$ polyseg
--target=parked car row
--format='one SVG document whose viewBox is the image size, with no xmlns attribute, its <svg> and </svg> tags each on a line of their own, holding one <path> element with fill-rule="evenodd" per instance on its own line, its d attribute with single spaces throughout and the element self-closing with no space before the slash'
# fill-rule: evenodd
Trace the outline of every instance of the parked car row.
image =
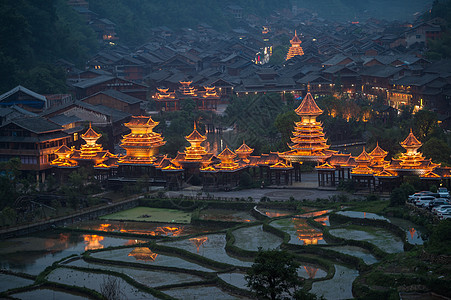
<svg viewBox="0 0 451 300">
<path fill-rule="evenodd" d="M 449 199 L 449 193 L 446 188 L 440 188 L 439 193 L 435 193 L 427 191 L 423 191 L 409 196 L 408 201 L 418 207 L 430 210 L 430 211 L 440 219 L 446 219 L 451 218 L 451 203 Z"/>
</svg>

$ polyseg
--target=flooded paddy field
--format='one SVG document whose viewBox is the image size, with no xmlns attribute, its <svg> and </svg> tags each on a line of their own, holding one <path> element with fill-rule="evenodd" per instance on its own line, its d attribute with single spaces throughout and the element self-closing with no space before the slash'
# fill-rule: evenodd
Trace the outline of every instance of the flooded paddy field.
<svg viewBox="0 0 451 300">
<path fill-rule="evenodd" d="M 326 249 L 334 250 L 335 251 L 360 258 L 364 261 L 365 264 L 373 264 L 379 261 L 378 260 L 378 259 L 367 250 L 361 247 L 345 245 L 346 246 L 335 246 L 327 247 Z"/>
<path fill-rule="evenodd" d="M 238 289 L 248 290 L 245 274 L 246 269 L 254 264 L 252 257 L 245 259 L 229 255 L 226 251 L 226 230 L 234 225 L 215 225 L 222 222 L 211 222 L 213 226 L 196 225 L 188 223 L 192 214 L 176 210 L 140 210 L 120 212 L 107 218 L 75 224 L 70 228 L 78 231 L 49 231 L 25 237 L 13 238 L 0 241 L 0 268 L 14 272 L 21 272 L 31 275 L 38 275 L 55 262 L 61 261 L 46 277 L 48 281 L 100 291 L 100 287 L 109 276 L 117 279 L 127 299 L 157 299 L 143 287 L 161 289 L 164 294 L 180 299 L 213 299 L 246 299 L 224 289 L 221 282 L 213 284 L 210 280 L 217 277 Z M 302 207 L 304 213 L 280 209 L 269 209 L 258 207 L 259 212 L 273 219 L 266 219 L 266 223 L 290 235 L 290 244 L 300 245 L 292 249 L 304 249 L 300 246 L 314 245 L 360 258 L 369 266 L 379 261 L 369 250 L 354 246 L 327 244 L 320 229 L 312 226 L 306 221 L 308 217 L 325 226 L 330 226 L 329 217 L 331 210 L 306 207 Z M 294 251 L 301 266 L 297 270 L 298 276 L 312 282 L 311 292 L 326 299 L 352 299 L 352 283 L 359 274 L 355 267 L 342 265 L 333 257 L 325 257 L 312 253 L 305 256 L 305 263 L 302 259 L 303 253 Z M 403 252 L 403 241 L 387 230 L 366 226 L 332 224 L 329 234 L 346 239 L 366 241 L 372 243 L 387 253 Z M 247 251 L 256 251 L 260 249 L 279 249 L 283 241 L 279 236 L 263 230 L 263 225 L 232 228 L 231 232 L 235 239 L 234 246 Z M 408 241 L 413 244 L 422 244 L 421 233 L 423 229 L 405 220 L 350 210 L 338 213 L 355 218 L 364 218 L 388 221 L 406 231 Z M 196 216 L 202 221 L 221 221 L 246 223 L 257 221 L 247 210 L 203 209 Z M 20 299 L 86 299 L 86 295 L 59 289 L 42 288 L 29 291 L 17 292 L 11 296 Z M 0 292 L 33 284 L 33 280 L 13 275 L 0 273 Z M 142 291 L 118 276 L 103 274 L 108 271 L 124 274 L 143 286 Z M 151 250 L 149 244 L 139 245 L 150 241 L 155 242 L 159 245 L 174 248 L 163 252 Z M 336 268 L 332 279 L 323 280 L 327 275 L 327 267 L 321 263 L 321 258 Z M 97 250 L 88 254 L 94 258 L 105 260 L 105 263 L 85 261 L 81 255 L 87 250 Z M 240 267 L 236 269 L 209 265 L 209 260 Z M 197 255 L 198 260 L 182 251 L 175 256 L 171 254 L 172 250 L 184 250 Z M 140 234 L 141 236 L 127 237 L 127 234 Z M 91 271 L 70 268 L 87 268 Z M 194 271 L 208 272 L 203 274 Z M 95 235 L 91 230 L 98 231 Z M 161 217 L 159 222 L 154 221 Z"/>
<path fill-rule="evenodd" d="M 347 217 L 356 218 L 369 219 L 378 220 L 382 220 L 390 222 L 388 218 L 372 213 L 363 212 L 357 211 L 340 211 L 336 213 Z"/>
<path fill-rule="evenodd" d="M 262 225 L 256 226 L 246 227 L 235 230 L 232 232 L 235 237 L 235 241 L 234 246 L 238 247 L 242 249 L 252 251 L 256 251 L 260 248 L 265 249 L 275 249 L 279 247 L 282 242 L 282 239 L 275 235 L 271 233 L 263 231 Z"/>
<path fill-rule="evenodd" d="M 247 298 L 230 294 L 226 292 L 215 286 L 192 286 L 190 287 L 176 288 L 165 290 L 163 290 L 164 293 L 178 299 L 197 300 L 205 299 L 206 300 L 214 299 L 217 300 L 243 299 L 249 299 Z"/>
<path fill-rule="evenodd" d="M 207 272 L 214 271 L 199 265 L 174 256 L 169 256 L 161 254 L 154 252 L 147 247 L 138 247 L 134 248 L 127 248 L 114 250 L 110 250 L 93 253 L 90 255 L 93 257 L 108 260 L 126 262 L 134 262 L 144 264 L 149 264 L 157 266 L 172 267 L 202 271 Z"/>
<path fill-rule="evenodd" d="M 257 212 L 258 210 L 261 214 L 271 218 L 286 216 L 295 214 L 297 212 L 293 211 L 287 210 L 274 209 L 261 207 L 257 207 Z"/>
<path fill-rule="evenodd" d="M 72 294 L 57 290 L 51 289 L 37 289 L 35 290 L 29 291 L 21 293 L 17 293 L 12 295 L 14 297 L 23 300 L 27 300 L 48 299 L 81 300 L 83 300 L 88 299 L 84 296 L 81 296 Z"/>
<path fill-rule="evenodd" d="M 322 244 L 326 244 L 326 242 L 323 238 L 323 233 L 319 230 L 313 227 L 308 224 L 306 219 L 300 218 L 285 218 L 277 220 L 271 222 L 270 225 L 283 231 L 287 232 L 291 236 L 289 243 L 294 244 L 301 245 Z"/>
<path fill-rule="evenodd" d="M 25 286 L 33 284 L 34 280 L 32 280 L 12 275 L 0 273 L 0 292 L 6 291 L 6 290 Z"/>
<path fill-rule="evenodd" d="M 357 226 L 353 225 L 346 228 L 336 228 L 329 231 L 331 235 L 347 239 L 365 241 L 369 242 L 375 245 L 385 252 L 390 253 L 395 253 L 402 252 L 404 245 L 402 240 L 397 236 L 385 230 L 378 228 L 371 228 L 367 226 Z"/>
<path fill-rule="evenodd" d="M 185 250 L 219 262 L 225 263 L 237 266 L 243 266 L 250 267 L 253 262 L 251 261 L 246 261 L 231 257 L 227 254 L 225 250 L 226 242 L 226 234 L 212 234 L 188 239 L 167 242 L 161 243 L 163 245 L 177 248 Z"/>
<path fill-rule="evenodd" d="M 183 236 L 221 230 L 221 227 L 201 225 L 183 224 L 175 224 L 161 223 L 145 222 L 123 221 L 96 220 L 75 224 L 72 228 L 101 231 L 106 232 L 137 234 L 156 236 L 172 237 Z"/>
<path fill-rule="evenodd" d="M 196 281 L 202 281 L 202 278 L 191 274 L 179 272 L 172 272 L 160 270 L 156 271 L 149 270 L 138 268 L 119 266 L 108 265 L 89 263 L 81 259 L 77 259 L 67 264 L 69 266 L 81 267 L 85 268 L 115 271 L 115 272 L 122 273 L 130 277 L 136 281 L 147 286 L 152 287 L 175 284 L 178 284 Z"/>
<path fill-rule="evenodd" d="M 205 209 L 199 212 L 199 219 L 204 220 L 228 221 L 231 222 L 253 222 L 257 220 L 247 211 L 242 211 L 222 209 Z"/>
<path fill-rule="evenodd" d="M 108 280 L 108 277 L 112 277 L 117 280 L 122 292 L 124 296 L 127 295 L 127 298 L 136 299 L 158 299 L 152 295 L 141 291 L 127 283 L 126 281 L 121 278 L 105 274 L 101 274 L 88 272 L 84 272 L 76 270 L 64 268 L 58 268 L 50 273 L 47 278 L 50 282 L 56 282 L 68 285 L 74 285 L 94 290 L 101 293 L 101 288 L 103 283 Z"/>
<path fill-rule="evenodd" d="M 312 288 L 310 292 L 320 296 L 322 296 L 326 299 L 349 299 L 353 298 L 352 289 L 352 284 L 353 282 L 359 274 L 357 270 L 352 269 L 339 265 L 335 265 L 335 273 L 333 278 L 329 280 L 321 281 L 313 283 Z"/>
<path fill-rule="evenodd" d="M 71 255 L 78 255 L 88 250 L 101 249 L 106 247 L 115 246 L 131 245 L 139 243 L 137 240 L 86 234 L 70 233 L 55 233 L 50 231 L 26 237 L 11 238 L 0 242 L 0 267 L 4 269 L 36 275 L 43 271 L 47 267 L 59 260 Z"/>
</svg>

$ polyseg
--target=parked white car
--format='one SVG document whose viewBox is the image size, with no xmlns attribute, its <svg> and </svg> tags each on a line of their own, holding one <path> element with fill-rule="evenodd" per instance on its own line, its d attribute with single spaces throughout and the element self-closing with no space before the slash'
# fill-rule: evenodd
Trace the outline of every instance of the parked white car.
<svg viewBox="0 0 451 300">
<path fill-rule="evenodd" d="M 441 198 L 450 198 L 450 195 L 448 190 L 446 189 L 448 188 L 440 187 L 438 190 L 438 192 Z"/>
<path fill-rule="evenodd" d="M 451 208 L 448 208 L 444 210 L 443 211 L 438 213 L 437 216 L 438 214 L 439 218 L 444 215 L 451 215 Z"/>
<path fill-rule="evenodd" d="M 420 196 L 414 200 L 414 204 L 419 207 L 423 207 L 424 205 L 428 205 L 429 203 L 430 202 L 436 199 L 435 197 L 431 196 Z"/>
<path fill-rule="evenodd" d="M 436 207 L 432 208 L 431 212 L 434 214 L 439 214 L 437 213 L 442 212 L 449 208 L 451 208 L 451 204 L 447 204 L 449 205 L 443 205 Z"/>
<path fill-rule="evenodd" d="M 430 191 L 421 191 L 419 192 L 408 196 L 409 201 L 410 200 L 413 200 L 421 196 L 425 196 L 427 195 L 434 194 Z"/>
<path fill-rule="evenodd" d="M 450 219 L 451 218 L 451 214 L 447 214 L 449 215 L 443 215 L 439 216 L 440 221 L 441 220 Z"/>
</svg>

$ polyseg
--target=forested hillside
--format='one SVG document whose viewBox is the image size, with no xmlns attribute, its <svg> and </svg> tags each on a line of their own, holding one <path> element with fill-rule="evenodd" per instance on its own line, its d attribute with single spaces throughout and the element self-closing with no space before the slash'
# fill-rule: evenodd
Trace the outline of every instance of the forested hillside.
<svg viewBox="0 0 451 300">
<path fill-rule="evenodd" d="M 0 79 L 0 94 L 19 84 L 23 85 L 40 93 L 53 93 L 64 92 L 66 88 L 65 81 L 65 75 L 61 70 L 54 67 L 53 63 L 60 58 L 82 65 L 90 53 L 94 52 L 98 47 L 94 32 L 86 25 L 72 8 L 68 7 L 65 0 L 0 0 Z"/>
<path fill-rule="evenodd" d="M 414 15 L 418 15 L 429 8 L 432 2 L 432 0 L 354 0 L 292 0 L 292 3 L 296 5 L 300 8 L 307 8 L 325 18 L 330 18 L 340 20 L 350 20 L 354 19 L 361 20 L 373 17 L 378 19 L 393 20 L 405 20 L 412 19 Z"/>
<path fill-rule="evenodd" d="M 423 17 L 426 21 L 436 18 L 440 18 L 445 20 L 446 24 L 442 25 L 444 32 L 441 37 L 441 38 L 435 41 L 430 41 L 429 47 L 429 51 L 427 54 L 427 58 L 436 60 L 440 59 L 451 58 L 451 0 L 435 0 L 432 7 L 431 11 L 425 14 Z"/>
<path fill-rule="evenodd" d="M 227 6 L 232 4 L 236 4 L 242 7 L 244 11 L 243 15 L 252 14 L 260 16 L 266 16 L 278 9 L 291 8 L 289 0 L 281 0 L 277 1 L 269 0 L 248 0 L 230 1 L 208 0 L 185 1 L 175 0 L 155 0 L 151 1 L 131 0 L 89 0 L 91 10 L 113 21 L 117 26 L 117 30 L 121 40 L 129 44 L 138 44 L 149 40 L 150 28 L 164 25 L 172 29 L 179 29 L 183 27 L 190 27 L 195 26 L 202 22 L 208 24 L 217 30 L 225 32 L 235 26 L 237 21 L 225 13 Z"/>
</svg>

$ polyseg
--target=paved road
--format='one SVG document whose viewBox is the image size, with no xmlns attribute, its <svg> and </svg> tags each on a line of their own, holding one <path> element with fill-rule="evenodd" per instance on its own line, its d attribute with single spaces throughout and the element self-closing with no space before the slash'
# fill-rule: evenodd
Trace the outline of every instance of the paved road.
<svg viewBox="0 0 451 300">
<path fill-rule="evenodd" d="M 304 200 L 304 199 L 312 201 L 319 198 L 326 199 L 334 195 L 342 194 L 342 192 L 334 190 L 318 190 L 317 176 L 315 171 L 311 173 L 302 173 L 302 182 L 295 182 L 292 186 L 276 187 L 271 187 L 260 189 L 250 189 L 235 191 L 227 191 L 209 192 L 209 194 L 216 197 L 235 198 L 245 198 L 252 197 L 254 201 L 259 201 L 264 196 L 268 197 L 272 200 L 283 201 L 287 200 L 292 196 L 296 200 Z M 193 187 L 180 191 L 172 191 L 166 193 L 171 197 L 175 197 L 181 194 L 188 196 L 195 196 L 201 191 L 201 187 Z M 207 195 L 204 191 L 201 196 L 205 196 Z"/>
<path fill-rule="evenodd" d="M 249 189 L 237 191 L 228 191 L 208 192 L 215 197 L 234 198 L 245 198 L 252 197 L 254 201 L 258 201 L 264 196 L 268 197 L 272 200 L 283 201 L 288 200 L 292 196 L 296 200 L 304 200 L 304 199 L 312 201 L 318 199 L 316 198 L 326 199 L 334 195 L 340 194 L 342 192 L 332 191 L 328 191 L 313 189 L 277 189 L 266 188 L 262 189 Z M 196 196 L 199 190 L 191 189 L 193 190 L 188 190 L 167 192 L 168 196 L 173 197 L 177 196 L 181 194 L 188 196 Z M 205 196 L 208 194 L 204 192 L 201 196 Z"/>
</svg>

